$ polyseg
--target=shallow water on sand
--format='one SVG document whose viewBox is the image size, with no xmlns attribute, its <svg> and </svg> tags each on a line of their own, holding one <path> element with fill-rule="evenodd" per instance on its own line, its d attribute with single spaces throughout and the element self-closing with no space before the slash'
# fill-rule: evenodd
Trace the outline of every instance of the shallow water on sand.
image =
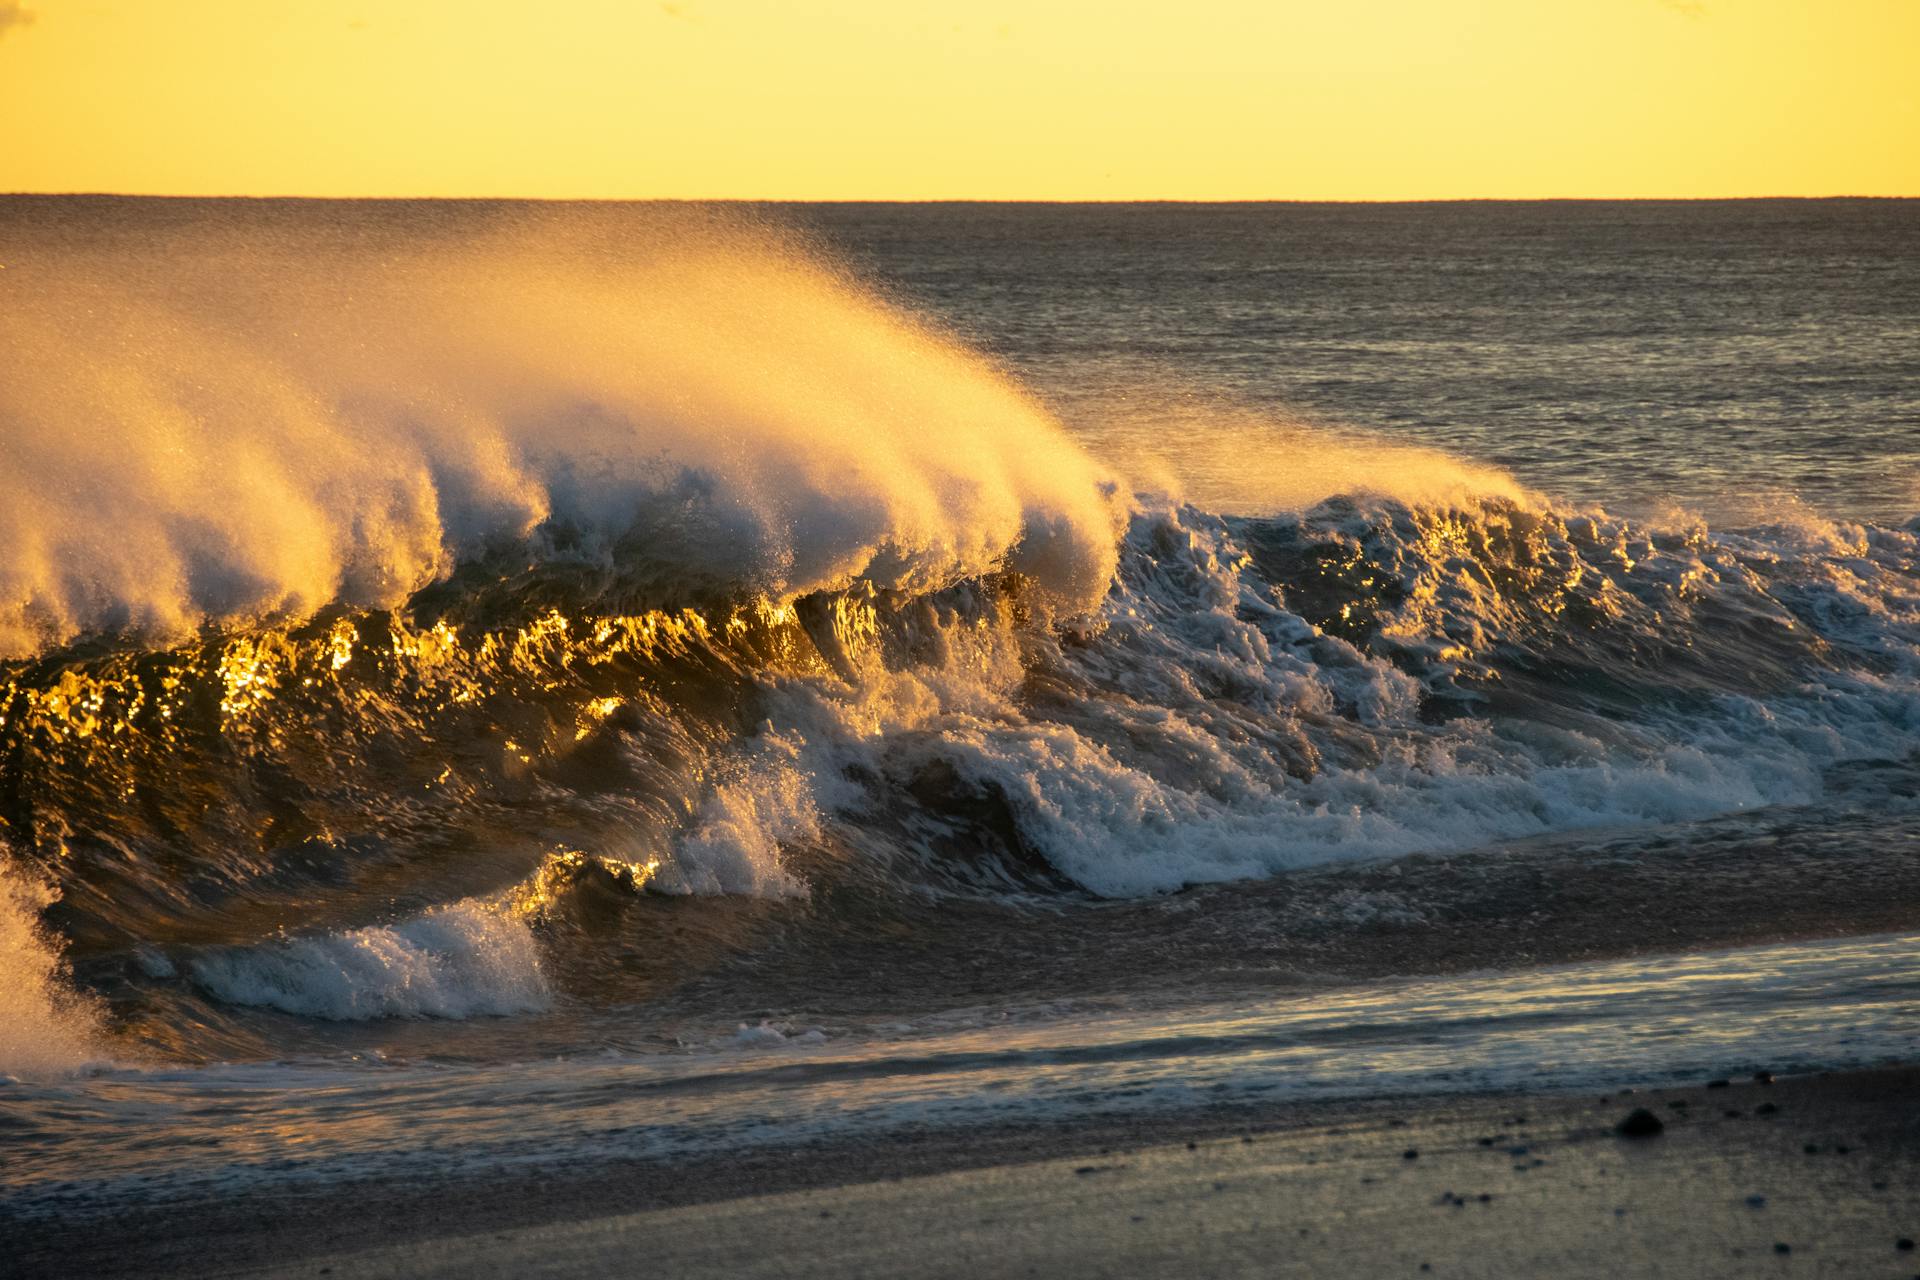
<svg viewBox="0 0 1920 1280">
<path fill-rule="evenodd" d="M 11 1211 L 30 1216 L 320 1181 L 573 1166 L 611 1159 L 669 1159 L 910 1129 L 1032 1124 L 1143 1112 L 1391 1095 L 1661 1085 L 1767 1070 L 1780 1072 L 1909 1060 L 1920 1045 L 1920 936 L 1897 935 L 1358 986 L 1318 984 L 1266 999 L 1081 1010 L 1062 1004 L 959 1009 L 890 1027 L 759 1022 L 653 1054 L 613 1053 L 495 1066 L 396 1060 L 310 1061 L 196 1070 L 106 1071 L 80 1080 L 0 1086 L 0 1113 L 11 1154 L 0 1177 Z"/>
</svg>

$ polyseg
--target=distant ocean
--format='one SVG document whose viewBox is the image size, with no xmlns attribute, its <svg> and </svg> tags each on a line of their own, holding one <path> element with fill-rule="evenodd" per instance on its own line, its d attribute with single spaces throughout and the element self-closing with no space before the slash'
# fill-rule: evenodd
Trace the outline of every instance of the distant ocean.
<svg viewBox="0 0 1920 1280">
<path fill-rule="evenodd" d="M 0 1198 L 27 1214 L 371 1172 L 720 1150 L 830 1135 L 1271 1099 L 1580 1084 L 1915 1059 L 1920 1041 L 1920 201 L 1338 205 L 824 205 L 745 207 L 4 197 L 0 197 Z"/>
</svg>

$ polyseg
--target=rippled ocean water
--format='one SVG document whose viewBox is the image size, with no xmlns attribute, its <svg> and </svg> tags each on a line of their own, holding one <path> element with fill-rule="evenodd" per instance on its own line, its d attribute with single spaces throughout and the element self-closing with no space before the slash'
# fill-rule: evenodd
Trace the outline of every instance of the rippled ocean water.
<svg viewBox="0 0 1920 1280">
<path fill-rule="evenodd" d="M 1012 368 L 1089 439 L 1106 440 L 1123 430 L 1176 455 L 1188 441 L 1155 419 L 1186 406 L 1196 417 L 1237 406 L 1275 422 L 1357 429 L 1365 439 L 1424 444 L 1492 465 L 1565 502 L 1659 515 L 1676 508 L 1731 522 L 1762 522 L 1799 508 L 1824 517 L 1902 523 L 1920 510 L 1920 416 L 1914 352 L 1920 211 L 1911 200 L 1488 202 L 1382 205 L 802 206 L 794 213 Z M 1235 463 L 1207 453 L 1190 461 L 1189 486 L 1256 507 Z"/>
<path fill-rule="evenodd" d="M 0 199 L 0 537 L 1 1181 L 23 1209 L 588 1149 L 618 1156 L 1146 1106 L 1525 1085 L 1910 1059 L 1920 859 L 1920 214 L 1914 201 L 1268 206 L 656 206 Z"/>
</svg>

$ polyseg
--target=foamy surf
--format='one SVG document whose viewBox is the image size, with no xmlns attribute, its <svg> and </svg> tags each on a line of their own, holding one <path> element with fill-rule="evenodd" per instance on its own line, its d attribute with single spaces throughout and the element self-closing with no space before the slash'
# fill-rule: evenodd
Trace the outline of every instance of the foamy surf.
<svg viewBox="0 0 1920 1280">
<path fill-rule="evenodd" d="M 145 654 L 119 652 L 13 675 L 6 724 L 37 794 L 64 816 L 40 847 L 82 850 L 52 864 L 78 891 L 83 929 L 129 950 L 192 935 L 183 966 L 201 998 L 327 1020 L 508 1015 L 554 1007 L 546 970 L 672 971 L 675 942 L 628 959 L 597 955 L 605 925 L 664 897 L 808 901 L 853 886 L 902 899 L 1074 893 L 1122 899 L 1411 854 L 1447 854 L 1578 832 L 1679 826 L 1731 813 L 1905 799 L 1895 780 L 1920 748 L 1920 637 L 1908 574 L 1920 533 L 1879 529 L 1668 534 L 1598 514 L 1490 499 L 1432 509 L 1379 498 L 1327 502 L 1298 515 L 1233 519 L 1141 498 L 1121 540 L 1105 602 L 1063 623 L 1021 575 L 988 575 L 918 595 L 855 590 L 784 604 L 619 616 L 551 611 L 519 626 L 377 614 Z M 163 777 L 184 796 L 266 787 L 254 844 L 214 814 L 168 837 L 199 848 L 195 879 L 156 874 L 102 852 L 151 821 L 139 801 Z M 591 858 L 644 871 L 576 877 L 556 888 L 558 911 L 494 913 L 551 856 L 494 835 L 510 814 L 533 815 Z M 205 929 L 281 915 L 289 937 L 239 931 L 209 947 Z M 296 923 L 302 904 L 343 886 L 334 908 Z M 369 892 L 406 884 L 405 902 L 374 909 Z"/>
<path fill-rule="evenodd" d="M 265 943 L 248 948 L 228 948 L 197 956 L 188 967 L 192 980 L 218 999 L 237 1005 L 260 1006 L 338 1022 L 390 1017 L 460 1018 L 533 1013 L 552 1007 L 536 941 L 524 918 L 508 908 L 462 901 L 396 924 Z"/>
</svg>

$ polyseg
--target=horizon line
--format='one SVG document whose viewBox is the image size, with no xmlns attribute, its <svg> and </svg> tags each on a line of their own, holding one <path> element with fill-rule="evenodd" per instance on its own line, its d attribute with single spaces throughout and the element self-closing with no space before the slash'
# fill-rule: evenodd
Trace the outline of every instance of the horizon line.
<svg viewBox="0 0 1920 1280">
<path fill-rule="evenodd" d="M 650 203 L 695 204 L 1101 205 L 1370 205 L 1620 203 L 1698 203 L 1858 201 L 1900 201 L 1920 199 L 1920 193 L 1895 195 L 1858 193 L 1686 196 L 1671 195 L 1609 196 L 1604 195 L 1403 197 L 1388 198 L 1294 197 L 1108 197 L 1092 198 L 1050 197 L 924 197 L 658 196 L 425 195 L 347 195 L 121 192 L 98 190 L 0 192 L 0 199 L 31 198 L 64 199 L 322 201 L 352 202 L 579 203 L 629 204 Z"/>
</svg>

